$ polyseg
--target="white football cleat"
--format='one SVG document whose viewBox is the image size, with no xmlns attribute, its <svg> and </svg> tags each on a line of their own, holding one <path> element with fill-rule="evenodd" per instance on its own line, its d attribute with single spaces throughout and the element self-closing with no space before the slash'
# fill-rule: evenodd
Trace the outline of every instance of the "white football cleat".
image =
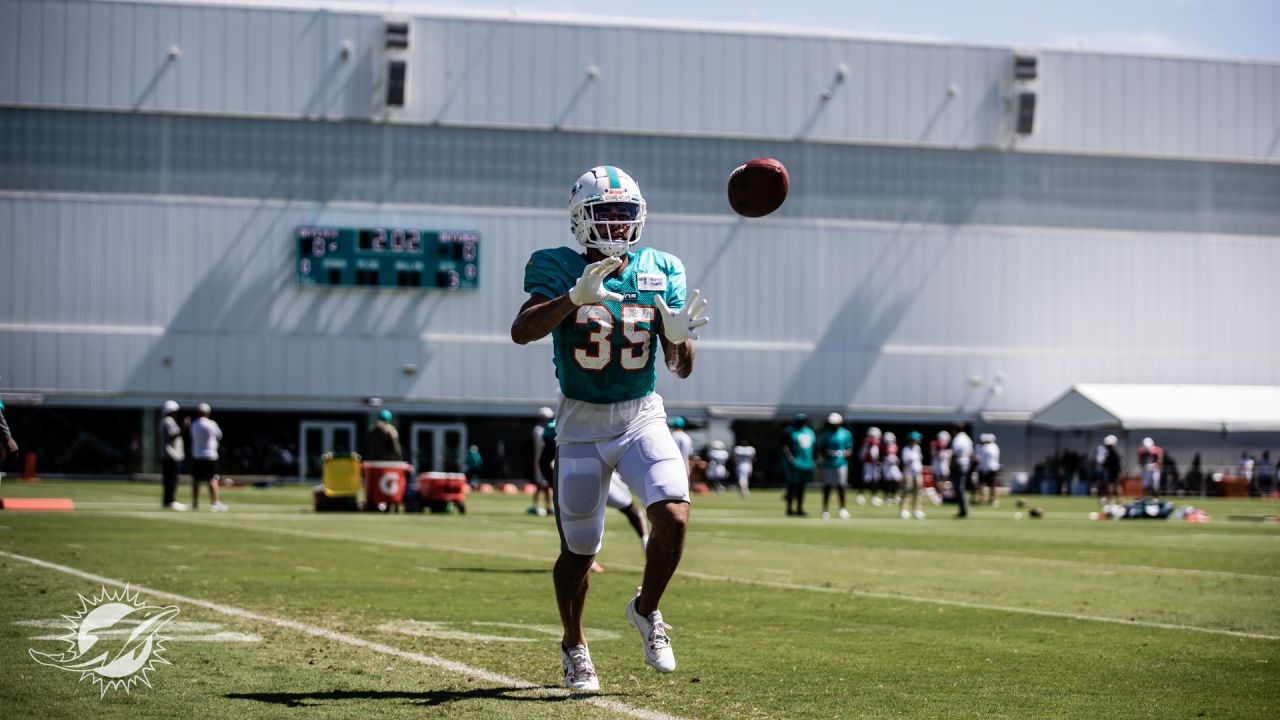
<svg viewBox="0 0 1280 720">
<path fill-rule="evenodd" d="M 828 519 L 830 518 L 830 514 L 828 511 L 824 510 L 821 514 L 822 519 Z"/>
<path fill-rule="evenodd" d="M 186 511 L 188 509 L 186 505 L 176 501 L 174 501 L 165 506 L 168 510 L 180 512 Z"/>
<path fill-rule="evenodd" d="M 565 684 L 571 690 L 583 692 L 594 692 L 599 691 L 599 680 L 586 645 L 578 645 L 567 649 L 561 647 L 562 663 L 565 675 Z"/>
<path fill-rule="evenodd" d="M 926 515 L 923 510 L 915 510 L 914 517 L 919 520 L 922 520 L 926 518 Z"/>
<path fill-rule="evenodd" d="M 871 505 L 878 507 L 884 504 L 884 501 L 879 497 L 873 496 L 871 500 Z"/>
<path fill-rule="evenodd" d="M 859 506 L 864 506 L 866 503 L 866 498 L 860 494 L 855 497 L 855 503 Z"/>
<path fill-rule="evenodd" d="M 844 519 L 849 519 L 850 515 L 849 511 L 845 508 L 841 508 L 838 513 L 839 518 Z"/>
<path fill-rule="evenodd" d="M 220 502 L 212 504 L 210 508 L 211 512 L 226 512 L 229 510 L 228 506 Z"/>
<path fill-rule="evenodd" d="M 901 509 L 899 514 L 900 518 L 904 520 L 908 520 L 912 518 L 910 511 L 905 509 Z"/>
<path fill-rule="evenodd" d="M 632 598 L 627 605 L 626 614 L 630 623 L 639 631 L 645 653 L 645 662 L 659 672 L 673 672 L 676 667 L 676 662 L 670 646 L 670 640 L 666 633 L 671 627 L 664 622 L 660 611 L 654 610 L 647 618 L 639 614 L 635 607 L 637 598 Z"/>
</svg>

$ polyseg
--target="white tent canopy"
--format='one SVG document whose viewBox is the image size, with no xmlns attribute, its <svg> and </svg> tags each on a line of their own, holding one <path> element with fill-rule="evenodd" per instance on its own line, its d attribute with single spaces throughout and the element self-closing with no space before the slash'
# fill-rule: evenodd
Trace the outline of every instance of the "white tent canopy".
<svg viewBox="0 0 1280 720">
<path fill-rule="evenodd" d="M 1252 432 L 1280 431 L 1280 386 L 1174 385 L 1150 384 L 1078 384 L 1034 414 L 1031 419 L 1032 426 L 1061 430 L 1114 428 L 1131 429 L 1174 429 L 1207 431 Z"/>
</svg>

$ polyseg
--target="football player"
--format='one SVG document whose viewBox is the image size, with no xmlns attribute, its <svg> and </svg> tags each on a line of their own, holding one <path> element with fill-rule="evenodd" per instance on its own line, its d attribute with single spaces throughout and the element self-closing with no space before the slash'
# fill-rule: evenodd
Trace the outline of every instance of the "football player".
<svg viewBox="0 0 1280 720">
<path fill-rule="evenodd" d="M 733 455 L 735 466 L 734 471 L 739 488 L 740 496 L 746 498 L 749 494 L 749 483 L 753 471 L 754 459 L 756 455 L 756 449 L 752 446 L 741 441 L 733 447 Z"/>
<path fill-rule="evenodd" d="M 921 446 L 922 434 L 914 431 L 908 435 L 908 443 L 901 451 L 901 458 L 904 478 L 902 492 L 898 500 L 899 516 L 903 519 L 925 519 L 925 514 L 920 508 L 919 494 L 921 490 L 923 473 L 923 450 Z M 906 509 L 908 504 L 912 506 L 911 510 Z"/>
<path fill-rule="evenodd" d="M 567 687 L 577 691 L 597 691 L 600 686 L 581 623 L 591 564 L 600 547 L 610 479 L 615 470 L 644 503 L 651 528 L 642 587 L 626 606 L 626 617 L 640 634 L 647 664 L 663 673 L 675 670 L 675 659 L 659 602 L 682 554 L 689 511 L 688 470 L 667 427 L 663 399 L 655 392 L 657 356 L 660 346 L 666 367 L 679 378 L 687 378 L 693 370 L 695 331 L 709 320 L 701 314 L 707 303 L 696 289 L 686 295 L 684 266 L 676 256 L 640 245 L 646 216 L 646 203 L 635 180 L 614 166 L 598 166 L 585 173 L 572 185 L 569 201 L 570 228 L 581 249 L 562 247 L 535 251 L 526 265 L 524 287 L 530 295 L 511 324 L 511 339 L 521 345 L 552 335 L 553 358 L 562 395 L 557 414 L 556 520 L 563 544 L 552 574 L 563 628 L 561 654 Z"/>
<path fill-rule="evenodd" d="M 846 505 L 846 491 L 848 484 L 848 461 L 853 453 L 853 437 L 851 432 L 843 426 L 844 418 L 838 413 L 833 412 L 828 416 L 826 424 L 818 434 L 817 443 L 819 451 L 818 466 L 819 475 L 822 479 L 822 519 L 830 518 L 829 501 L 833 488 L 838 492 L 839 508 L 839 518 L 844 519 L 850 518 Z"/>
<path fill-rule="evenodd" d="M 883 503 L 875 494 L 880 478 L 880 446 L 882 434 L 878 427 L 872 426 L 867 429 L 859 455 L 861 467 L 861 483 L 855 501 L 858 505 L 863 505 L 866 501 L 862 491 L 869 493 L 873 505 L 879 505 Z"/>
<path fill-rule="evenodd" d="M 803 508 L 805 489 L 813 479 L 815 466 L 814 455 L 816 436 L 813 430 L 809 427 L 807 415 L 803 413 L 797 413 L 793 418 L 792 424 L 785 428 L 781 448 L 785 460 L 786 478 L 784 497 L 787 506 L 786 515 L 791 516 L 808 516 Z"/>
</svg>

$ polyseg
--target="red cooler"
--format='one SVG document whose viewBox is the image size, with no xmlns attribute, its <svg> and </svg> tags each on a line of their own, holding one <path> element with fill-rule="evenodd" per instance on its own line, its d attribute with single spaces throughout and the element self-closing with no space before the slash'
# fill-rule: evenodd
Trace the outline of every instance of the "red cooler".
<svg viewBox="0 0 1280 720">
<path fill-rule="evenodd" d="M 368 509 L 399 509 L 403 502 L 408 476 L 412 469 L 410 464 L 397 461 L 367 461 L 362 463 L 366 504 Z"/>
<path fill-rule="evenodd" d="M 461 514 L 466 512 L 466 496 L 468 491 L 467 478 L 461 473 L 425 472 L 418 475 L 418 488 L 423 500 L 423 506 L 434 512 L 447 512 L 454 508 Z"/>
</svg>

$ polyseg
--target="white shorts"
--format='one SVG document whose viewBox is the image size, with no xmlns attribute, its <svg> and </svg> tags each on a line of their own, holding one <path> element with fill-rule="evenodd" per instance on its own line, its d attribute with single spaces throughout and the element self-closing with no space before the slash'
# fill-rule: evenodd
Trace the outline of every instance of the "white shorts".
<svg viewBox="0 0 1280 720">
<path fill-rule="evenodd" d="M 817 472 L 822 483 L 823 487 L 847 487 L 848 483 L 848 465 L 836 467 L 819 467 Z"/>
<path fill-rule="evenodd" d="M 661 398 L 655 393 L 639 400 L 609 405 L 600 405 L 571 400 L 562 401 L 557 422 L 558 436 L 556 497 L 558 526 L 564 548 L 578 555 L 595 555 L 600 549 L 611 482 L 615 470 L 629 491 L 639 497 L 645 507 L 661 501 L 689 502 L 689 485 L 686 465 L 667 425 Z"/>
<path fill-rule="evenodd" d="M 616 509 L 624 509 L 632 505 L 634 501 L 633 497 L 628 487 L 615 472 L 611 478 L 608 494 L 606 501 L 608 507 Z"/>
</svg>

